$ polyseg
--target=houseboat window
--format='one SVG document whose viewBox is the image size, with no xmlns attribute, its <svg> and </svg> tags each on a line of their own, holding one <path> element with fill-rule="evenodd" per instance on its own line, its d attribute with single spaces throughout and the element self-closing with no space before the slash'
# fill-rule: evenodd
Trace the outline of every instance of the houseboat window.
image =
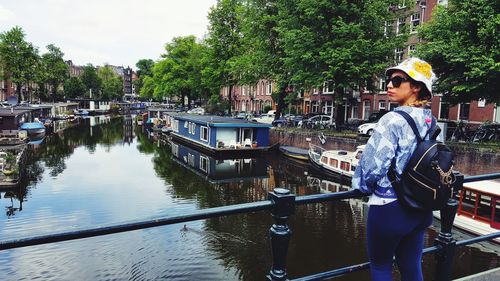
<svg viewBox="0 0 500 281">
<path fill-rule="evenodd" d="M 195 156 L 193 154 L 189 153 L 188 154 L 188 165 L 193 166 L 194 168 L 195 164 Z"/>
<path fill-rule="evenodd" d="M 175 132 L 179 132 L 179 122 L 178 120 L 174 120 L 173 125 L 173 129 Z"/>
<path fill-rule="evenodd" d="M 340 166 L 341 170 L 348 171 L 350 170 L 350 163 L 343 161 L 341 161 L 341 165 Z"/>
<path fill-rule="evenodd" d="M 200 156 L 200 169 L 203 171 L 208 173 L 208 158 L 203 156 Z"/>
<path fill-rule="evenodd" d="M 338 166 L 338 160 L 336 159 L 330 159 L 330 166 L 337 168 Z"/>
<path fill-rule="evenodd" d="M 328 164 L 328 158 L 324 156 L 321 157 L 321 162 L 325 164 Z"/>
<path fill-rule="evenodd" d="M 177 157 L 179 156 L 179 146 L 176 144 L 172 143 L 172 154 Z"/>
<path fill-rule="evenodd" d="M 478 197 L 479 201 L 477 211 L 477 216 L 478 216 L 488 221 L 491 219 L 492 214 L 491 197 L 487 195 L 483 194 L 479 194 Z"/>
<path fill-rule="evenodd" d="M 186 120 L 184 123 L 184 128 L 188 128 L 189 124 L 188 120 L 187 122 Z"/>
<path fill-rule="evenodd" d="M 474 214 L 474 211 L 477 193 L 470 190 L 463 190 L 462 193 L 462 201 L 460 209 L 461 211 L 469 214 L 472 215 Z"/>
<path fill-rule="evenodd" d="M 208 141 L 208 127 L 201 126 L 201 130 L 200 139 L 204 141 Z"/>
<path fill-rule="evenodd" d="M 195 133 L 196 124 L 191 122 L 189 125 L 189 133 L 194 135 Z"/>
</svg>

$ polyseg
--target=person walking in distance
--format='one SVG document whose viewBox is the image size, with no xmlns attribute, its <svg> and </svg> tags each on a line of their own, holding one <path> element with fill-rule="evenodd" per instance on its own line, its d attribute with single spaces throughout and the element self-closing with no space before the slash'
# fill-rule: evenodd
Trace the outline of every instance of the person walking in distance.
<svg viewBox="0 0 500 281">
<path fill-rule="evenodd" d="M 352 187 L 365 194 L 370 195 L 368 203 L 369 207 L 367 223 L 367 244 L 370 263 L 370 272 L 372 280 L 392 280 L 392 268 L 394 255 L 403 281 L 414 280 L 423 280 L 422 268 L 421 264 L 422 256 L 424 232 L 432 222 L 432 211 L 411 210 L 402 206 L 398 200 L 394 189 L 387 175 L 390 169 L 397 175 L 401 175 L 417 145 L 417 139 L 410 126 L 402 116 L 395 112 L 389 112 L 380 119 L 365 148 L 352 180 Z M 391 103 L 396 103 L 400 105 L 394 110 L 407 112 L 415 122 L 422 139 L 428 139 L 433 117 L 430 109 L 426 107 L 432 93 L 432 84 L 435 77 L 430 64 L 418 58 L 408 58 L 396 66 L 386 70 L 387 84 L 387 95 Z"/>
</svg>

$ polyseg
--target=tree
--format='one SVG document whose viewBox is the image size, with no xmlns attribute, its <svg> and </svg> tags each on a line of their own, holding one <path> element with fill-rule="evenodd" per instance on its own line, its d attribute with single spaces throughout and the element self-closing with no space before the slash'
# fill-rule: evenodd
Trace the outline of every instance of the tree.
<svg viewBox="0 0 500 281">
<path fill-rule="evenodd" d="M 499 60 L 500 56 L 499 44 L 500 40 L 499 30 L 500 22 L 500 15 L 498 9 L 498 1 L 486 0 L 450 0 L 448 7 L 438 6 L 433 12 L 433 19 L 419 30 L 419 34 L 425 42 L 417 47 L 417 55 L 431 63 L 438 78 L 436 85 L 436 92 L 444 94 L 445 99 L 453 103 L 466 102 L 483 98 L 490 102 L 500 102 L 500 95 L 498 95 L 500 66 Z"/>
<path fill-rule="evenodd" d="M 19 99 L 22 100 L 22 94 L 21 89 L 23 85 L 27 85 L 29 81 L 33 80 L 35 67 L 39 60 L 38 53 L 38 49 L 25 40 L 25 35 L 21 27 L 16 26 L 10 30 L 0 34 L 0 57 L 2 57 L 3 65 L 3 69 L 5 73 L 12 81 L 17 86 L 16 91 Z"/>
<path fill-rule="evenodd" d="M 140 92 L 144 84 L 144 80 L 146 76 L 152 77 L 152 68 L 154 64 L 154 61 L 150 59 L 140 59 L 136 64 L 137 70 L 138 80 L 134 81 L 134 85 L 136 89 L 137 92 Z"/>
<path fill-rule="evenodd" d="M 345 89 L 354 89 L 359 86 L 367 88 L 371 86 L 374 75 L 382 72 L 392 61 L 394 49 L 403 45 L 407 37 L 403 36 L 396 37 L 391 34 L 384 34 L 384 23 L 393 19 L 395 15 L 388 8 L 391 1 L 382 0 L 364 1 L 348 1 L 340 0 L 336 1 L 322 0 L 302 0 L 286 1 L 279 1 L 278 24 L 277 28 L 284 55 L 281 58 L 285 70 L 290 71 L 290 83 L 297 88 L 303 88 L 308 89 L 312 87 L 322 89 L 324 81 L 328 81 L 334 86 L 337 114 L 337 123 L 343 123 L 341 111 L 344 107 L 338 105 L 345 97 Z"/>
<path fill-rule="evenodd" d="M 66 80 L 64 84 L 64 88 L 65 96 L 68 98 L 74 98 L 83 97 L 86 91 L 86 88 L 84 84 L 79 77 L 72 77 L 67 80 Z"/>
<path fill-rule="evenodd" d="M 52 97 L 52 100 L 55 101 L 56 97 L 57 90 L 61 84 L 65 82 L 69 75 L 69 68 L 63 58 L 64 54 L 59 48 L 52 44 L 46 46 L 48 52 L 42 55 L 42 64 L 44 69 L 46 81 L 49 84 Z"/>
<path fill-rule="evenodd" d="M 141 91 L 141 95 L 151 95 L 156 99 L 162 99 L 167 96 L 172 97 L 177 96 L 183 101 L 186 96 L 189 101 L 187 106 L 190 106 L 190 101 L 194 98 L 200 97 L 203 88 L 201 78 L 203 48 L 201 44 L 197 43 L 195 36 L 187 36 L 185 37 L 177 37 L 165 46 L 166 53 L 162 55 L 163 59 L 159 61 L 153 66 L 152 71 L 153 75 L 152 79 L 145 78 L 144 91 Z"/>
<path fill-rule="evenodd" d="M 100 98 L 109 100 L 114 99 L 120 99 L 123 95 L 123 79 L 115 73 L 109 65 L 105 65 L 104 67 L 99 68 L 98 72 L 98 76 L 101 82 L 102 80 L 101 89 L 101 93 Z"/>
<path fill-rule="evenodd" d="M 100 92 L 102 82 L 99 77 L 98 78 L 97 72 L 94 66 L 90 64 L 89 64 L 83 68 L 83 72 L 81 76 L 81 79 L 86 88 L 86 92 L 88 92 L 88 95 L 86 94 L 87 97 L 94 97 L 99 95 L 99 90 Z M 92 92 L 92 96 L 90 96 L 90 92 Z"/>
<path fill-rule="evenodd" d="M 232 97 L 232 90 L 233 86 L 238 80 L 240 68 L 236 66 L 236 58 L 240 55 L 242 43 L 241 40 L 242 36 L 241 29 L 241 12 L 243 7 L 240 0 L 220 0 L 210 11 L 208 17 L 210 23 L 208 29 L 208 36 L 206 40 L 209 47 L 212 48 L 214 61 L 213 62 L 215 73 L 220 86 L 229 86 L 229 114 L 231 113 Z"/>
</svg>

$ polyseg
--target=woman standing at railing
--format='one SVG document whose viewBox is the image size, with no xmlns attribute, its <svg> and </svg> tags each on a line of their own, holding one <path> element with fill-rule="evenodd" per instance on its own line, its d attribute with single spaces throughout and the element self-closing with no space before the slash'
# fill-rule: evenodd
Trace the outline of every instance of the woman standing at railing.
<svg viewBox="0 0 500 281">
<path fill-rule="evenodd" d="M 394 255 L 403 280 L 423 280 L 421 265 L 424 232 L 432 222 L 432 211 L 412 211 L 401 206 L 398 201 L 394 190 L 387 176 L 389 169 L 394 161 L 394 172 L 401 175 L 417 145 L 416 137 L 406 120 L 399 113 L 389 112 L 380 119 L 373 133 L 366 146 L 352 181 L 353 188 L 358 189 L 365 194 L 370 195 L 367 225 L 367 242 L 372 280 L 392 280 L 392 267 Z M 395 110 L 405 111 L 412 117 L 416 124 L 421 137 L 425 139 L 432 122 L 431 110 L 425 107 L 427 102 L 431 97 L 432 82 L 435 77 L 430 65 L 426 62 L 416 58 L 408 58 L 397 66 L 387 69 L 387 94 L 390 101 L 400 104 Z"/>
</svg>

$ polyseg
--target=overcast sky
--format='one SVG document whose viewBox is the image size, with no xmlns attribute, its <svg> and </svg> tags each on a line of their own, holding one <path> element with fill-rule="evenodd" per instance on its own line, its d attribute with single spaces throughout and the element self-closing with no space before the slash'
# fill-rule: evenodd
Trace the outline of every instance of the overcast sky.
<svg viewBox="0 0 500 281">
<path fill-rule="evenodd" d="M 148 58 L 157 60 L 164 51 L 164 45 L 174 37 L 179 36 L 194 35 L 198 38 L 202 38 L 207 32 L 208 21 L 207 17 L 210 7 L 216 4 L 216 0 L 0 0 L 0 33 L 9 30 L 16 25 L 22 27 L 26 35 L 26 40 L 38 47 L 41 53 L 45 53 L 45 46 L 52 43 L 59 47 L 65 54 L 65 60 L 71 59 L 75 64 L 82 65 L 89 63 L 96 65 L 110 64 L 128 66 L 135 68 L 135 64 L 139 59 Z"/>
</svg>

